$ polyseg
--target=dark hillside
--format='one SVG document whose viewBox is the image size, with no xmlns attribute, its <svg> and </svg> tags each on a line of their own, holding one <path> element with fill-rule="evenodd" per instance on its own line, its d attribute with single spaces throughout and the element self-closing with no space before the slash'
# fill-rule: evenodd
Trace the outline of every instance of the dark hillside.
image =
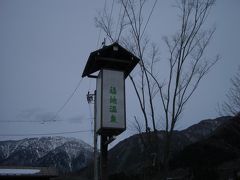
<svg viewBox="0 0 240 180">
<path fill-rule="evenodd" d="M 135 135 L 129 138 L 124 140 L 111 149 L 109 153 L 109 166 L 110 174 L 122 173 L 135 175 L 141 173 L 146 170 L 151 174 L 157 171 L 161 167 L 161 163 L 163 152 L 163 137 L 164 133 L 161 131 L 159 131 L 157 137 L 152 134 L 141 134 Z M 188 128 L 182 131 L 175 131 L 173 138 L 172 155 L 177 154 L 187 146 L 210 136 L 217 128 L 230 119 L 230 117 L 221 117 L 216 119 L 210 120 L 204 120 L 199 123 Z"/>
<path fill-rule="evenodd" d="M 234 117 L 220 126 L 215 131 L 213 135 L 206 139 L 190 145 L 185 148 L 184 150 L 177 154 L 175 158 L 171 161 L 172 168 L 176 169 L 179 168 L 183 168 L 187 169 L 194 174 L 194 177 L 205 178 L 220 178 L 221 171 L 224 169 L 232 170 L 232 173 L 228 174 L 229 177 L 232 174 L 234 177 L 234 173 L 240 171 L 239 161 L 240 159 L 240 117 Z"/>
</svg>

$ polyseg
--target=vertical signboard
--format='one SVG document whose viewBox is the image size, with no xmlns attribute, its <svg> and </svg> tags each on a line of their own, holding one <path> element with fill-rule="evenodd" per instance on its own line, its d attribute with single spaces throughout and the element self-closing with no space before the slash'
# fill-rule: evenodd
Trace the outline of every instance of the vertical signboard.
<svg viewBox="0 0 240 180">
<path fill-rule="evenodd" d="M 123 131 L 124 131 L 126 127 L 125 110 L 125 86 L 124 73 L 121 71 L 119 71 L 103 69 L 104 70 L 101 70 L 98 76 L 97 83 L 97 100 L 96 98 L 97 104 L 96 124 L 97 132 L 100 133 L 118 134 Z"/>
</svg>

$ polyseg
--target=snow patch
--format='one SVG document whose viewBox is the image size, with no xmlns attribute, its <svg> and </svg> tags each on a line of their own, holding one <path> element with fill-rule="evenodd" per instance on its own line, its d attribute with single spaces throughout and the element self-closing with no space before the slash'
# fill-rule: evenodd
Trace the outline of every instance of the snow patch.
<svg viewBox="0 0 240 180">
<path fill-rule="evenodd" d="M 0 169 L 0 174 L 3 175 L 26 175 L 39 173 L 41 171 L 38 169 Z"/>
</svg>

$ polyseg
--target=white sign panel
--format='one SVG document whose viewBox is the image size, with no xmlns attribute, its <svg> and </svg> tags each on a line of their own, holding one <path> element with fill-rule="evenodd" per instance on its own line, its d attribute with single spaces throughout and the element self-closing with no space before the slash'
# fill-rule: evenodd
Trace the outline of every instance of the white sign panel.
<svg viewBox="0 0 240 180">
<path fill-rule="evenodd" d="M 113 130 L 113 135 L 115 129 L 124 130 L 126 126 L 125 113 L 125 84 L 124 73 L 120 71 L 111 70 L 107 70 L 103 69 L 99 74 L 97 82 L 97 112 L 96 116 L 97 120 L 97 131 L 101 131 L 104 133 L 105 129 L 106 130 L 111 133 L 111 130 Z"/>
</svg>

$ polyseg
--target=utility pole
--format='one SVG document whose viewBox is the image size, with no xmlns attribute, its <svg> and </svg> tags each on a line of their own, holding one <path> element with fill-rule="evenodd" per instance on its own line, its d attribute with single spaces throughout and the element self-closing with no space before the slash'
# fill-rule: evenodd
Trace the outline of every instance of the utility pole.
<svg viewBox="0 0 240 180">
<path fill-rule="evenodd" d="M 100 174 L 99 174 L 98 170 L 99 170 L 98 156 L 98 152 L 97 145 L 98 136 L 96 132 L 96 89 L 93 94 L 89 94 L 91 93 L 89 91 L 87 95 L 87 100 L 89 104 L 94 104 L 94 180 L 98 180 L 100 175 L 101 179 L 102 180 L 107 180 L 108 178 L 107 164 L 108 152 L 108 144 L 112 142 L 115 138 L 111 136 L 102 135 L 100 141 L 100 147 L 101 151 L 100 156 Z"/>
<path fill-rule="evenodd" d="M 97 143 L 98 137 L 96 133 L 96 91 L 95 89 L 94 94 L 90 94 L 89 91 L 87 95 L 87 100 L 89 104 L 92 104 L 93 102 L 94 106 L 94 180 L 98 180 L 98 156 Z"/>
</svg>

